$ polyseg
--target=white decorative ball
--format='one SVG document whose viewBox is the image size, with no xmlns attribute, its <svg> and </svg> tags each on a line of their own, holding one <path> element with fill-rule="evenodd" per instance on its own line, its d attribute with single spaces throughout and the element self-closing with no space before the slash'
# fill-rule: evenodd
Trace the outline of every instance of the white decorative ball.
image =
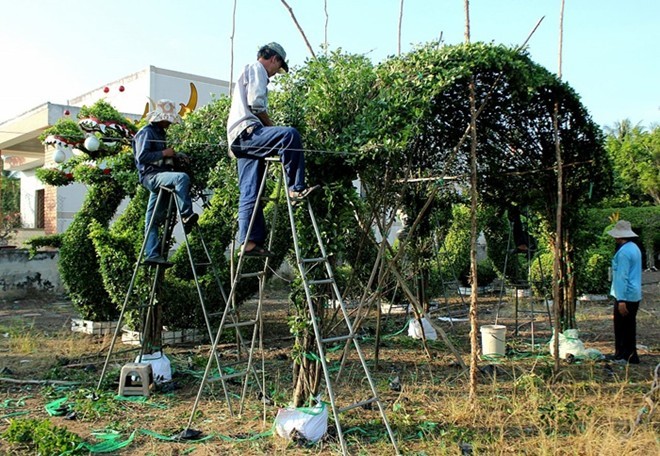
<svg viewBox="0 0 660 456">
<path fill-rule="evenodd" d="M 100 146 L 100 142 L 98 138 L 96 136 L 92 135 L 86 138 L 84 142 L 84 147 L 89 151 L 93 152 L 98 150 Z"/>
<path fill-rule="evenodd" d="M 65 160 L 66 162 L 66 154 L 64 150 L 58 147 L 59 148 L 56 148 L 53 154 L 53 160 L 54 162 L 59 164 L 64 162 Z"/>
</svg>

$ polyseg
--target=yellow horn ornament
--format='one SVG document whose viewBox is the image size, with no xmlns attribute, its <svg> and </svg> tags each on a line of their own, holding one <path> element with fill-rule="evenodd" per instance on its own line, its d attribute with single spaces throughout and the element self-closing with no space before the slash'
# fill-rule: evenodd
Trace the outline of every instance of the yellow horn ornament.
<svg viewBox="0 0 660 456">
<path fill-rule="evenodd" d="M 190 96 L 187 104 L 179 103 L 181 108 L 178 114 L 182 117 L 191 112 L 196 108 L 198 99 L 198 95 L 196 87 L 194 83 L 190 82 Z"/>
</svg>

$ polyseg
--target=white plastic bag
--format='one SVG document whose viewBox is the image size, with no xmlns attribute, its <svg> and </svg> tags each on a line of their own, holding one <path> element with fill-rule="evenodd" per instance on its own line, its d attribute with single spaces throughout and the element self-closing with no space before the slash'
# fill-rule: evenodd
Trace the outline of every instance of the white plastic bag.
<svg viewBox="0 0 660 456">
<path fill-rule="evenodd" d="M 559 357 L 562 359 L 566 359 L 569 354 L 577 358 L 584 358 L 587 354 L 585 350 L 584 343 L 578 338 L 578 329 L 569 329 L 559 334 Z M 554 357 L 554 332 L 553 336 L 550 340 L 549 345 L 550 352 Z"/>
<path fill-rule="evenodd" d="M 279 409 L 278 413 L 275 419 L 275 423 L 276 433 L 287 440 L 291 440 L 294 433 L 296 432 L 301 435 L 310 442 L 315 443 L 323 437 L 327 431 L 328 411 L 327 406 L 322 402 L 313 407 L 308 407 Z"/>
<path fill-rule="evenodd" d="M 426 318 L 421 318 L 422 324 L 421 327 L 418 321 L 419 320 L 412 318 L 409 323 L 408 332 L 409 336 L 415 339 L 422 339 L 422 327 L 423 325 L 424 335 L 427 340 L 437 340 L 437 333 L 435 329 L 431 324 Z"/>
<path fill-rule="evenodd" d="M 139 354 L 136 358 L 135 362 L 138 363 L 138 362 L 151 364 L 154 381 L 157 384 L 168 382 L 172 380 L 171 364 L 166 355 L 159 351 L 149 354 L 142 355 L 141 360 Z"/>
</svg>

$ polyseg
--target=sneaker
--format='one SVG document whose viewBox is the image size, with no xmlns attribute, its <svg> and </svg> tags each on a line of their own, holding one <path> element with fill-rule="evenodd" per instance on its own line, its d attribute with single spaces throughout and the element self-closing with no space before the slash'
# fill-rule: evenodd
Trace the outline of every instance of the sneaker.
<svg viewBox="0 0 660 456">
<path fill-rule="evenodd" d="M 197 224 L 199 217 L 198 213 L 194 213 L 188 217 L 181 218 L 184 226 L 184 231 L 186 235 L 190 233 L 195 225 Z"/>
</svg>

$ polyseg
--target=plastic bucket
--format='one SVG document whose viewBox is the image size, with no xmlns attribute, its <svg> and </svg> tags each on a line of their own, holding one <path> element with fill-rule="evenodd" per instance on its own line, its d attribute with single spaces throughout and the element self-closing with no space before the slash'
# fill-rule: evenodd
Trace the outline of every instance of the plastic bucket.
<svg viewBox="0 0 660 456">
<path fill-rule="evenodd" d="M 482 355 L 494 355 L 505 356 L 505 348 L 506 326 L 502 325 L 482 325 L 480 329 L 482 341 Z"/>
</svg>

